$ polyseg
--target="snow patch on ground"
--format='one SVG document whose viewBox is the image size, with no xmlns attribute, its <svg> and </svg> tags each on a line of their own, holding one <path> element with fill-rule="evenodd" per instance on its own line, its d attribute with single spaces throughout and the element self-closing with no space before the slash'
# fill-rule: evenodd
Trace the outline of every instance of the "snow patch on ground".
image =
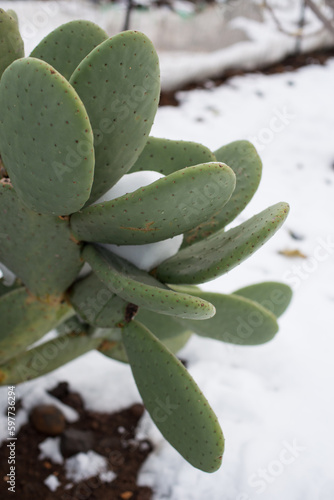
<svg viewBox="0 0 334 500">
<path fill-rule="evenodd" d="M 44 480 L 44 482 L 52 492 L 56 491 L 56 490 L 61 483 L 55 475 L 51 474 Z"/>
<path fill-rule="evenodd" d="M 199 12 L 188 15 L 179 6 L 174 13 L 170 9 L 152 8 L 148 11 L 133 11 L 131 28 L 145 33 L 159 49 L 162 86 L 163 90 L 173 90 L 194 81 L 201 81 L 221 75 L 224 71 L 235 68 L 250 70 L 277 62 L 288 55 L 296 52 L 297 38 L 280 31 L 270 15 L 262 6 L 246 5 L 239 1 L 232 3 L 227 13 L 224 5 L 212 5 Z M 58 1 L 16 1 L 14 7 L 18 15 L 27 55 L 50 32 L 61 24 L 78 19 L 86 19 L 97 23 L 111 36 L 122 30 L 125 18 L 124 5 L 116 4 L 95 5 L 90 2 L 74 0 Z M 305 35 L 300 42 L 300 52 L 306 52 L 324 47 L 333 46 L 333 36 L 324 29 L 319 31 L 321 25 L 318 19 L 311 11 L 307 10 Z M 275 2 L 275 11 L 283 28 L 292 33 L 297 33 L 300 14 L 300 0 Z M 229 37 L 222 37 L 227 30 L 239 30 L 242 35 L 235 38 L 235 43 L 229 44 Z M 1 7 L 5 9 L 13 9 L 13 1 L 3 1 Z M 178 44 L 169 49 L 176 39 Z M 169 33 L 173 33 L 172 41 Z M 199 31 L 201 35 L 199 44 Z M 216 48 L 212 50 L 213 43 Z M 175 49 L 182 46 L 181 50 Z"/>
<path fill-rule="evenodd" d="M 41 460 L 48 459 L 52 462 L 57 464 L 61 464 L 65 461 L 60 450 L 60 437 L 55 437 L 53 438 L 49 437 L 39 444 L 39 449 L 40 447 L 41 452 L 38 458 Z"/>
<path fill-rule="evenodd" d="M 108 463 L 106 458 L 93 451 L 89 451 L 86 453 L 81 452 L 66 460 L 65 464 L 66 472 L 66 477 L 73 482 L 78 482 L 83 481 L 91 477 L 99 475 L 100 479 L 106 482 L 111 482 L 117 475 L 111 471 L 108 471 Z"/>
</svg>

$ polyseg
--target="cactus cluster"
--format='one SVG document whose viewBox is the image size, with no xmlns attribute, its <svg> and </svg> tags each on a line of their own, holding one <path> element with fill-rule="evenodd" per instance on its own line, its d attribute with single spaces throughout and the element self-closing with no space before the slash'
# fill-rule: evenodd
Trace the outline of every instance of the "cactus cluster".
<svg viewBox="0 0 334 500">
<path fill-rule="evenodd" d="M 261 162 L 254 147 L 248 141 L 236 141 L 212 152 L 201 144 L 150 137 L 149 133 L 158 107 L 160 90 L 158 57 L 150 40 L 142 32 L 126 31 L 109 38 L 103 30 L 91 22 L 75 21 L 63 25 L 44 38 L 28 57 L 24 56 L 17 20 L 13 12 L 0 10 L 0 148 L 1 160 L 0 183 L 0 262 L 17 277 L 11 286 L 0 279 L 0 384 L 16 384 L 42 375 L 95 348 L 109 358 L 129 363 L 146 408 L 162 433 L 186 460 L 201 470 L 212 472 L 220 467 L 224 446 L 224 438 L 216 417 L 199 388 L 175 354 L 193 334 L 239 345 L 257 345 L 271 340 L 278 329 L 276 318 L 287 308 L 292 292 L 286 285 L 270 282 L 249 286 L 228 295 L 204 292 L 197 285 L 220 276 L 239 264 L 268 240 L 283 223 L 288 213 L 288 204 L 278 203 L 236 227 L 226 229 L 254 195 L 261 177 Z M 163 241 L 183 234 L 182 246 L 176 254 L 146 272 L 112 251 L 107 244 L 137 246 Z M 108 193 L 123 175 L 142 171 L 154 171 L 164 175 L 149 185 L 110 200 Z M 43 344 L 36 342 L 52 329 L 58 334 Z M 85 262 L 90 266 L 88 275 L 79 274 Z"/>
</svg>

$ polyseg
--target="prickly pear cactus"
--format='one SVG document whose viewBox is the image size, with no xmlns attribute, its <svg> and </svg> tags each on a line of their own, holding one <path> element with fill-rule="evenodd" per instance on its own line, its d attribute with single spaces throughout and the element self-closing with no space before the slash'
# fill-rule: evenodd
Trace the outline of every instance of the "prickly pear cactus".
<svg viewBox="0 0 334 500">
<path fill-rule="evenodd" d="M 147 410 L 162 433 L 187 461 L 203 471 L 212 472 L 220 467 L 224 446 L 224 438 L 216 417 L 197 385 L 175 354 L 193 334 L 239 345 L 257 345 L 271 340 L 277 332 L 277 318 L 289 304 L 292 292 L 286 285 L 270 282 L 248 286 L 229 295 L 203 292 L 196 285 L 220 276 L 242 262 L 275 234 L 288 215 L 289 206 L 279 202 L 232 229 L 225 228 L 244 208 L 256 191 L 261 177 L 261 162 L 254 147 L 246 141 L 237 141 L 212 152 L 201 144 L 150 137 L 149 133 L 158 107 L 160 89 L 158 56 L 149 39 L 142 32 L 126 31 L 110 38 L 95 24 L 83 21 L 70 22 L 50 33 L 26 58 L 14 13 L 0 10 L 0 235 L 0 261 L 16 278 L 10 285 L 2 277 L 0 284 L 0 380 L 2 384 L 16 384 L 42 375 L 93 349 L 112 359 L 129 364 Z M 143 245 L 164 245 L 165 240 L 179 242 L 177 248 L 159 262 L 138 266 L 126 259 L 129 246 L 142 253 Z M 157 176 L 153 182 L 120 195 L 115 192 L 120 180 L 140 175 L 141 170 Z M 58 334 L 53 340 L 31 346 L 53 328 Z"/>
</svg>

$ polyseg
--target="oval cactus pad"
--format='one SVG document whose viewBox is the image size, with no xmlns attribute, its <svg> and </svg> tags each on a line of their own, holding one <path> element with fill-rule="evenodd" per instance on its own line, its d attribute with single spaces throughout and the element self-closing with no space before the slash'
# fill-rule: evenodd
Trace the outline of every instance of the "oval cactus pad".
<svg viewBox="0 0 334 500">
<path fill-rule="evenodd" d="M 79 94 L 86 107 L 94 131 L 95 141 L 96 165 L 94 180 L 91 196 L 88 204 L 92 203 L 99 198 L 123 176 L 131 168 L 146 144 L 158 105 L 160 92 L 159 65 L 158 57 L 152 43 L 144 34 L 133 31 L 126 31 L 106 40 L 93 50 L 78 66 L 71 77 L 70 82 Z"/>
<path fill-rule="evenodd" d="M 222 207 L 229 199 L 235 187 L 235 176 L 232 170 L 224 164 L 215 162 L 198 165 L 182 169 L 122 197 L 85 208 L 71 217 L 71 225 L 73 233 L 79 240 L 92 241 L 103 243 L 114 243 L 120 245 L 142 244 L 157 242 L 181 234 L 205 220 Z"/>
<path fill-rule="evenodd" d="M 46 36 L 35 48 L 31 53 L 31 57 L 41 59 L 50 64 L 68 80 L 75 69 L 86 55 L 90 53 L 94 48 L 109 37 L 99 26 L 89 21 L 77 20 L 62 25 Z"/>
<path fill-rule="evenodd" d="M 28 346 L 32 344 L 73 314 L 73 309 L 64 301 L 60 301 L 52 303 L 42 302 L 32 295 L 23 287 L 14 290 L 0 297 L 0 363 L 2 363 L 19 353 L 25 350 Z"/>
<path fill-rule="evenodd" d="M 275 315 L 257 302 L 247 298 L 231 294 L 229 295 L 202 291 L 198 290 L 192 294 L 208 301 L 214 305 L 216 309 L 216 315 L 208 320 L 200 322 L 189 320 L 178 320 L 188 329 L 201 336 L 211 338 L 225 342 L 240 345 L 255 345 L 262 344 L 271 340 L 278 331 L 278 327 Z M 186 292 L 190 287 L 175 286 L 174 289 L 180 292 Z"/>
<path fill-rule="evenodd" d="M 146 144 L 144 149 L 136 162 L 131 169 L 131 172 L 146 170 L 151 170 L 156 171 L 164 175 L 168 175 L 176 171 L 193 165 L 197 165 L 202 163 L 217 162 L 215 155 L 206 147 L 198 143 L 186 141 L 180 141 L 158 138 L 150 136 Z M 228 162 L 222 162 L 228 165 Z"/>
<path fill-rule="evenodd" d="M 74 90 L 65 78 L 50 65 L 38 59 L 28 58 L 16 61 L 5 71 L 0 82 L 0 107 L 2 111 L 0 119 L 0 145 L 2 160 L 17 194 L 29 208 L 44 214 L 67 215 L 80 209 L 89 197 L 94 173 L 94 154 L 92 129 L 84 106 Z"/>
<path fill-rule="evenodd" d="M 215 313 L 215 309 L 210 303 L 187 294 L 175 292 L 155 279 L 153 276 L 135 267 L 134 265 L 103 248 L 98 248 L 88 244 L 84 249 L 82 254 L 84 259 L 89 263 L 96 275 L 109 289 L 120 297 L 129 302 L 153 311 L 163 314 L 200 320 L 206 319 L 212 317 Z"/>
<path fill-rule="evenodd" d="M 262 168 L 262 163 L 253 145 L 249 141 L 242 140 L 233 142 L 221 148 L 214 153 L 218 161 L 227 164 L 234 172 L 236 176 L 236 187 L 228 203 L 217 213 L 209 219 L 195 228 L 185 235 L 182 247 L 184 248 L 192 244 L 209 236 L 221 228 L 233 221 L 246 206 L 252 198 L 258 187 L 261 178 Z"/>
<path fill-rule="evenodd" d="M 292 290 L 288 285 L 278 282 L 264 282 L 251 285 L 240 289 L 234 292 L 234 294 L 251 300 L 260 304 L 272 313 L 277 317 L 281 316 L 287 308 L 292 298 Z"/>
<path fill-rule="evenodd" d="M 192 465 L 205 472 L 214 472 L 220 467 L 224 448 L 224 437 L 216 416 L 208 402 L 191 376 L 182 364 L 151 332 L 138 322 L 132 321 L 123 329 L 123 339 L 135 381 L 144 403 L 153 420 L 163 435 L 178 452 Z"/>
<path fill-rule="evenodd" d="M 234 268 L 251 255 L 276 233 L 286 219 L 289 211 L 288 203 L 281 202 L 270 207 L 238 226 L 226 232 L 222 229 L 207 238 L 181 250 L 175 255 L 158 266 L 157 271 L 157 278 L 164 282 L 178 284 L 198 284 L 218 277 Z"/>
<path fill-rule="evenodd" d="M 15 60 L 24 56 L 24 44 L 19 31 L 16 15 L 13 11 L 8 11 L 6 12 L 2 9 L 0 9 L 0 77 L 6 68 Z"/>
</svg>

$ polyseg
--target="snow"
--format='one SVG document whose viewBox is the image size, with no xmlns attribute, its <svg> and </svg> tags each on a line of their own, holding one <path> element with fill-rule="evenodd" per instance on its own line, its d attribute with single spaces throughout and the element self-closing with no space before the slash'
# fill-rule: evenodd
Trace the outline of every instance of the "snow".
<svg viewBox="0 0 334 500">
<path fill-rule="evenodd" d="M 49 437 L 39 444 L 39 449 L 40 447 L 41 452 L 38 458 L 41 460 L 48 459 L 52 462 L 56 464 L 63 464 L 64 460 L 60 450 L 60 437 L 52 437 L 54 438 Z"/>
<path fill-rule="evenodd" d="M 52 492 L 56 491 L 56 490 L 60 484 L 61 484 L 59 480 L 55 475 L 51 474 L 44 480 L 44 482 Z"/>
<path fill-rule="evenodd" d="M 183 235 L 179 235 L 169 239 L 154 243 L 142 245 L 127 245 L 101 244 L 101 246 L 126 259 L 141 269 L 147 271 L 149 271 L 177 253 L 183 241 Z M 140 188 L 148 185 L 166 176 L 153 171 L 142 171 L 124 175 L 107 193 L 106 193 L 93 204 L 94 205 L 115 199 L 125 194 L 133 192 Z"/>
<path fill-rule="evenodd" d="M 226 438 L 226 449 L 222 468 L 212 477 L 192 468 L 166 443 L 159 439 L 159 448 L 145 463 L 140 478 L 141 484 L 151 484 L 156 492 L 156 499 L 219 500 L 223 497 L 240 500 L 293 498 L 307 500 L 334 498 L 331 453 L 333 438 L 332 424 L 334 416 L 332 393 L 333 368 L 332 357 L 334 342 L 331 328 L 333 313 L 334 234 L 332 230 L 334 157 L 331 134 L 334 118 L 329 105 L 333 96 L 334 60 L 323 66 L 309 66 L 292 73 L 268 76 L 256 75 L 234 78 L 221 88 L 180 93 L 181 108 L 161 108 L 153 132 L 158 136 L 200 141 L 215 150 L 223 143 L 243 138 L 255 139 L 265 166 L 259 190 L 250 204 L 238 219 L 239 223 L 269 205 L 282 200 L 290 202 L 291 211 L 286 223 L 276 236 L 245 263 L 228 274 L 201 287 L 207 290 L 229 292 L 248 284 L 265 280 L 281 280 L 291 285 L 294 291 L 294 300 L 286 313 L 280 320 L 280 330 L 275 340 L 266 345 L 252 348 L 231 346 L 194 337 L 179 355 L 189 361 L 189 368 L 218 415 Z M 286 248 L 298 248 L 308 259 L 289 259 L 277 253 Z M 301 241 L 291 239 L 290 230 L 303 236 Z M 144 428 L 156 441 L 156 430 Z"/>
<path fill-rule="evenodd" d="M 144 32 L 153 42 L 159 54 L 163 90 L 173 90 L 192 82 L 221 75 L 224 71 L 235 68 L 252 69 L 276 62 L 290 54 L 295 53 L 297 41 L 296 37 L 280 31 L 269 12 L 265 9 L 261 1 L 247 2 L 237 0 L 229 5 L 212 5 L 195 13 L 189 13 L 189 2 L 176 2 L 174 12 L 167 8 L 151 8 L 149 12 L 144 9 L 132 11 L 130 28 Z M 13 8 L 17 11 L 27 54 L 51 31 L 63 23 L 78 19 L 86 19 L 97 23 L 111 36 L 122 30 L 125 17 L 124 5 L 110 4 L 95 5 L 91 2 L 76 0 L 61 0 L 59 1 L 14 1 L 3 1 L 1 5 L 4 10 Z M 321 27 L 321 23 L 313 13 L 308 9 L 306 13 L 306 25 L 303 32 L 305 36 L 300 39 L 300 51 L 305 52 L 333 45 L 333 36 Z M 288 33 L 297 34 L 301 0 L 268 2 L 275 6 L 277 17 L 281 25 Z M 320 1 L 323 12 L 328 13 Z M 230 43 L 231 36 L 235 43 Z"/>
<path fill-rule="evenodd" d="M 188 465 L 162 437 L 146 414 L 142 420 L 138 436 L 152 439 L 156 448 L 146 462 L 139 477 L 140 483 L 154 487 L 154 500 L 223 500 L 283 500 L 333 500 L 334 484 L 332 458 L 334 409 L 332 381 L 333 377 L 334 245 L 333 213 L 334 209 L 334 154 L 332 133 L 334 127 L 333 100 L 334 60 L 323 66 L 309 66 L 294 72 L 268 76 L 254 75 L 233 78 L 223 87 L 178 93 L 182 103 L 179 108 L 160 108 L 151 134 L 162 137 L 198 141 L 213 149 L 236 139 L 251 139 L 256 143 L 264 164 L 263 179 L 254 198 L 235 223 L 239 223 L 268 206 L 282 200 L 291 204 L 291 212 L 283 228 L 264 246 L 249 259 L 230 273 L 202 286 L 203 289 L 228 293 L 246 285 L 266 280 L 284 281 L 292 286 L 294 293 L 292 304 L 279 322 L 280 330 L 274 340 L 262 346 L 252 347 L 233 346 L 194 336 L 180 354 L 188 363 L 189 370 L 210 402 L 222 426 L 226 440 L 226 448 L 221 469 L 213 475 L 206 474 Z M 141 400 L 128 366 L 107 359 L 100 353 L 92 352 L 40 379 L 17 386 L 17 397 L 22 399 L 23 409 L 18 412 L 17 429 L 26 422 L 29 410 L 36 404 L 51 403 L 60 407 L 69 422 L 77 418 L 76 413 L 45 392 L 60 381 L 69 380 L 71 390 L 80 392 L 88 409 L 103 411 L 116 411 Z M 4 386 L 0 391 L 0 438 L 7 438 L 7 390 Z M 300 249 L 308 258 L 288 258 L 278 253 L 285 249 Z M 74 474 L 85 469 L 86 458 L 76 456 L 72 470 Z M 181 78 L 188 66 L 180 67 L 175 59 L 174 71 Z M 291 231 L 301 236 L 300 241 L 291 238 Z M 266 50 L 272 50 L 272 41 L 267 41 Z M 279 45 L 282 40 L 277 36 L 275 44 Z"/>
<path fill-rule="evenodd" d="M 89 451 L 85 453 L 81 452 L 67 459 L 65 463 L 66 473 L 66 477 L 70 480 L 76 482 L 83 481 L 91 477 L 98 475 L 102 481 L 111 482 L 116 476 L 116 474 L 107 470 L 108 463 L 106 458 L 93 451 Z"/>
<path fill-rule="evenodd" d="M 0 263 L 0 272 L 4 279 L 4 283 L 3 284 L 7 286 L 12 286 L 15 281 L 16 277 L 14 273 L 5 266 L 4 264 Z"/>
</svg>

